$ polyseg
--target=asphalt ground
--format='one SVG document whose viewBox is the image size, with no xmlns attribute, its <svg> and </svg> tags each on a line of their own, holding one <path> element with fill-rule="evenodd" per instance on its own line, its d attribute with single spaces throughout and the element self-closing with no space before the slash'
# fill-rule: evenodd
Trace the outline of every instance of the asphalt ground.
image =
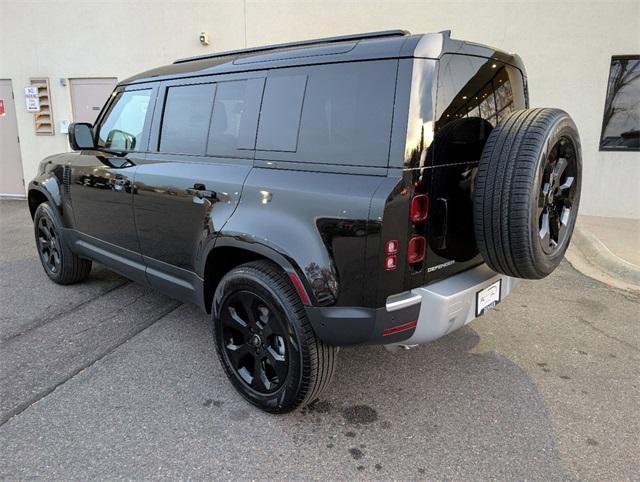
<svg viewBox="0 0 640 482">
<path fill-rule="evenodd" d="M 88 282 L 64 288 L 49 282 L 37 259 L 27 203 L 5 201 L 0 203 L 0 471 L 1 479 L 147 479 L 170 478 L 193 479 L 423 479 L 638 480 L 640 470 L 640 299 L 581 275 L 565 262 L 546 280 L 523 283 L 494 310 L 464 328 L 432 344 L 394 354 L 375 346 L 341 348 L 337 373 L 331 386 L 314 405 L 285 416 L 266 415 L 244 402 L 227 381 L 215 355 L 207 317 L 193 306 L 184 305 L 95 265 Z"/>
</svg>

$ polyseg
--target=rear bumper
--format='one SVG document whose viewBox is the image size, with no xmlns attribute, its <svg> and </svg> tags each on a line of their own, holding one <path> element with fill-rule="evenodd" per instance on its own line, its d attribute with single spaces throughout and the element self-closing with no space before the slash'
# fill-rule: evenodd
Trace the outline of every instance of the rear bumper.
<svg viewBox="0 0 640 482">
<path fill-rule="evenodd" d="M 317 335 L 324 343 L 337 346 L 343 345 L 364 344 L 407 345 L 426 343 L 441 337 L 465 325 L 476 317 L 476 293 L 501 279 L 501 301 L 511 292 L 519 280 L 507 276 L 495 273 L 484 264 L 441 281 L 389 297 L 386 306 L 378 309 L 357 307 L 306 307 L 307 315 Z"/>
<path fill-rule="evenodd" d="M 336 346 L 362 344 L 390 344 L 399 342 L 411 336 L 416 326 L 420 309 L 420 300 L 392 311 L 388 311 L 386 307 L 376 309 L 357 307 L 306 307 L 307 314 L 316 334 L 324 343 Z"/>
<path fill-rule="evenodd" d="M 411 336 L 402 341 L 402 345 L 420 344 L 430 342 L 446 335 L 467 324 L 477 317 L 476 312 L 477 293 L 501 279 L 500 300 L 504 300 L 521 280 L 493 272 L 485 263 L 469 270 L 433 284 L 414 289 L 412 293 L 419 296 L 421 300 L 417 326 Z"/>
</svg>

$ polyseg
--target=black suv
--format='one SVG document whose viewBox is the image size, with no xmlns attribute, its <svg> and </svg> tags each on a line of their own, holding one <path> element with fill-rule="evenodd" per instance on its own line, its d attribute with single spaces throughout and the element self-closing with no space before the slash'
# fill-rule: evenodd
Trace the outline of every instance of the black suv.
<svg viewBox="0 0 640 482">
<path fill-rule="evenodd" d="M 365 343 L 404 346 L 428 342 L 460 328 L 510 294 L 517 278 L 542 279 L 559 264 L 569 243 L 578 208 L 581 168 L 579 136 L 570 117 L 559 109 L 529 109 L 525 70 L 519 57 L 476 44 L 451 39 L 448 32 L 412 36 L 406 31 L 388 31 L 276 45 L 183 59 L 120 82 L 93 125 L 76 123 L 70 126 L 69 141 L 74 151 L 45 158 L 27 192 L 38 250 L 46 275 L 59 284 L 72 284 L 88 277 L 92 260 L 210 313 L 218 355 L 231 382 L 248 401 L 270 412 L 286 412 L 316 399 L 331 379 L 339 346 Z"/>
</svg>

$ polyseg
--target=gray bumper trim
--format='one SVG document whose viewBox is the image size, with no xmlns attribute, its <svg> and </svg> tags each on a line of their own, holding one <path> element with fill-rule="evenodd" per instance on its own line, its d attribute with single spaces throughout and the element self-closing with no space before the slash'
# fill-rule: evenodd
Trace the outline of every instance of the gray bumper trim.
<svg viewBox="0 0 640 482">
<path fill-rule="evenodd" d="M 501 292 L 501 300 L 508 296 L 520 280 L 493 272 L 487 265 L 483 264 L 469 270 L 432 284 L 414 289 L 410 293 L 410 297 L 405 294 L 399 301 L 420 298 L 421 306 L 416 329 L 413 335 L 401 343 L 403 345 L 422 344 L 438 339 L 465 325 L 476 318 L 476 293 L 497 281 L 502 279 Z M 387 310 L 389 305 L 389 301 L 394 302 L 394 300 L 387 300 Z"/>
<path fill-rule="evenodd" d="M 413 305 L 418 304 L 422 301 L 421 295 L 412 293 L 411 291 L 403 293 L 397 295 L 389 296 L 386 302 L 386 311 L 391 312 L 399 310 Z"/>
</svg>

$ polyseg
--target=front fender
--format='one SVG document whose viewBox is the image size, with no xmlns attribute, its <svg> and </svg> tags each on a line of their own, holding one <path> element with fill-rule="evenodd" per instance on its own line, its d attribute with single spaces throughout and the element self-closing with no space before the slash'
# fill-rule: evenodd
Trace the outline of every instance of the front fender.
<svg viewBox="0 0 640 482">
<path fill-rule="evenodd" d="M 42 161 L 39 166 L 37 176 L 29 183 L 28 190 L 28 200 L 32 218 L 38 205 L 42 202 L 48 202 L 54 209 L 62 222 L 64 227 L 73 227 L 73 222 L 70 201 L 64 191 L 63 183 L 64 175 L 64 165 L 60 155 L 49 157 Z"/>
</svg>

